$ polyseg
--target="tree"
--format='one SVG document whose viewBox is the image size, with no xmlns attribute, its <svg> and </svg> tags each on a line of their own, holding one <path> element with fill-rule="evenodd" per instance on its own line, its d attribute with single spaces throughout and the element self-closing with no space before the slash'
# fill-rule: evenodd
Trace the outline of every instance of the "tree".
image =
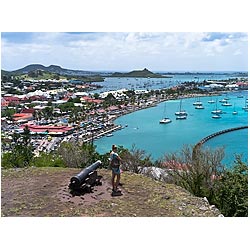
<svg viewBox="0 0 250 250">
<path fill-rule="evenodd" d="M 90 144 L 84 144 L 80 146 L 76 143 L 63 142 L 58 149 L 58 153 L 62 158 L 64 162 L 64 164 L 68 167 L 85 167 L 91 164 L 97 160 L 99 159 L 99 154 L 95 152 L 95 147 Z"/>
<path fill-rule="evenodd" d="M 4 154 L 3 154 L 2 158 L 3 162 L 2 163 L 3 167 L 18 167 L 16 168 L 30 166 L 30 164 L 34 156 L 32 147 L 30 144 L 30 133 L 29 129 L 25 126 L 24 132 L 22 136 L 18 134 L 13 134 L 13 136 L 11 152 Z"/>
<path fill-rule="evenodd" d="M 194 151 L 194 147 L 190 146 L 184 146 L 180 153 L 167 154 L 164 156 L 162 166 L 167 168 L 169 171 L 169 173 L 172 177 L 174 183 L 184 188 L 196 196 L 202 197 L 206 196 L 210 201 L 213 197 L 214 193 L 214 179 L 218 176 L 224 171 L 224 167 L 221 163 L 224 156 L 224 152 L 223 148 L 219 148 L 214 150 L 207 148 L 205 149 L 201 147 L 195 149 L 195 154 Z"/>
<path fill-rule="evenodd" d="M 232 216 L 236 217 L 248 216 L 248 166 L 243 162 L 242 162 L 240 157 L 236 156 L 235 164 L 232 170 L 226 170 L 215 183 L 215 195 L 212 201 L 220 210 L 224 216 Z"/>
<path fill-rule="evenodd" d="M 124 170 L 127 170 L 136 173 L 140 173 L 142 167 L 148 167 L 152 165 L 151 158 L 151 156 L 146 154 L 147 153 L 143 150 L 137 149 L 134 143 L 132 146 L 132 148 L 130 151 L 121 147 L 118 147 L 118 152 L 122 159 L 122 165 Z"/>
</svg>

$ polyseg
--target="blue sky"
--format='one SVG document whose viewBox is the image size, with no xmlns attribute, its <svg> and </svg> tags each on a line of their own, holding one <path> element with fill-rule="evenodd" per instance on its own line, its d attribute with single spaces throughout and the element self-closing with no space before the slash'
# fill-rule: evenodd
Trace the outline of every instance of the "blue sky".
<svg viewBox="0 0 250 250">
<path fill-rule="evenodd" d="M 215 32 L 124 32 L 31 32 L 3 32 L 1 35 L 1 68 L 7 70 L 14 70 L 25 66 L 29 64 L 38 63 L 47 66 L 52 64 L 59 65 L 64 68 L 87 70 L 107 70 L 126 71 L 147 68 L 153 71 L 242 71 L 248 70 L 248 38 L 247 33 L 239 32 L 231 32 L 227 33 Z"/>
</svg>

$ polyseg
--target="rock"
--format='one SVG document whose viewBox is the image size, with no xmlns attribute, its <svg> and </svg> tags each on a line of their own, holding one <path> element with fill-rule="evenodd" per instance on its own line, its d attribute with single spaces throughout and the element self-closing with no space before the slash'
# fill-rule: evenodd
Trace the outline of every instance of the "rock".
<svg viewBox="0 0 250 250">
<path fill-rule="evenodd" d="M 203 200 L 207 202 L 208 204 L 209 202 L 208 200 L 207 197 L 204 197 Z"/>
<path fill-rule="evenodd" d="M 198 208 L 203 211 L 207 211 L 209 209 L 207 207 L 203 205 L 204 206 L 202 206 Z"/>
</svg>

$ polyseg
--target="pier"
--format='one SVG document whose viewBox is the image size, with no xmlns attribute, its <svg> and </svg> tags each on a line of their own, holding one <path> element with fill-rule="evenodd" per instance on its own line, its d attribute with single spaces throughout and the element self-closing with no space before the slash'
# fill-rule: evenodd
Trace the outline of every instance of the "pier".
<svg viewBox="0 0 250 250">
<path fill-rule="evenodd" d="M 96 134 L 95 136 L 93 133 L 91 137 L 84 140 L 83 142 L 86 143 L 91 141 L 95 139 L 97 139 L 110 133 L 117 130 L 121 129 L 123 127 L 120 125 L 115 125 L 114 127 L 110 129 L 100 133 Z"/>
<path fill-rule="evenodd" d="M 244 126 L 242 126 L 228 129 L 222 130 L 212 134 L 204 138 L 196 144 L 193 150 L 193 155 L 195 151 L 201 147 L 204 143 L 213 138 L 222 134 L 238 130 L 243 129 L 249 128 L 248 127 L 248 125 Z"/>
</svg>

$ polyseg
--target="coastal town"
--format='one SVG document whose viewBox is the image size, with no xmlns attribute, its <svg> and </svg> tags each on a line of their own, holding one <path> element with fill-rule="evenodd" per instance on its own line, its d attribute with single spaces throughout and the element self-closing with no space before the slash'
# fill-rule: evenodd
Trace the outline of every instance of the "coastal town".
<svg viewBox="0 0 250 250">
<path fill-rule="evenodd" d="M 77 80 L 69 80 L 65 78 L 45 79 L 39 79 L 17 80 L 12 75 L 12 82 L 9 78 L 1 80 L 1 114 L 2 152 L 7 152 L 11 150 L 14 134 L 22 134 L 25 127 L 30 131 L 31 141 L 35 155 L 39 155 L 40 152 L 50 152 L 55 150 L 63 142 L 92 143 L 103 136 L 113 136 L 112 132 L 119 129 L 123 129 L 125 126 L 117 125 L 113 122 L 117 117 L 142 109 L 148 108 L 156 105 L 161 102 L 166 100 L 208 95 L 219 95 L 225 91 L 246 90 L 248 87 L 248 82 L 244 78 L 221 81 L 185 82 L 169 88 L 156 90 L 142 89 L 125 89 L 113 90 L 105 92 L 94 93 L 95 90 L 101 88 L 97 83 L 89 83 Z"/>
<path fill-rule="evenodd" d="M 1 70 L 1 148 L 2 198 L 1 216 L 6 217 L 13 216 L 108 217 L 143 217 L 147 216 L 168 217 L 206 217 L 248 217 L 248 76 L 246 50 L 248 37 L 246 33 L 156 33 L 66 33 L 3 33 L 2 37 L 3 47 L 3 64 Z M 38 55 L 33 49 L 41 46 L 44 42 L 45 47 Z M 218 50 L 210 51 L 215 45 Z M 225 50 L 219 47 L 226 44 Z M 21 53 L 24 48 L 28 49 L 25 53 Z"/>
</svg>

